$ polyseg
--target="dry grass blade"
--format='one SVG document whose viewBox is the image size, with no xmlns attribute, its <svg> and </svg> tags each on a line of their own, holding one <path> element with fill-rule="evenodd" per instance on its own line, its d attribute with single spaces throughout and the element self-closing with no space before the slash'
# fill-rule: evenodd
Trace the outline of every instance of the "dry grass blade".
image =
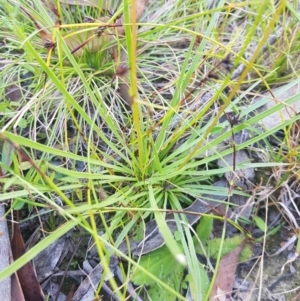
<svg viewBox="0 0 300 301">
<path fill-rule="evenodd" d="M 34 18 L 26 9 L 22 8 L 21 8 L 24 13 L 30 18 L 36 27 L 39 31 L 39 34 L 42 40 L 44 45 L 46 49 L 54 48 L 55 44 L 53 43 L 52 42 L 52 35 L 43 28 L 42 27 Z"/>
</svg>

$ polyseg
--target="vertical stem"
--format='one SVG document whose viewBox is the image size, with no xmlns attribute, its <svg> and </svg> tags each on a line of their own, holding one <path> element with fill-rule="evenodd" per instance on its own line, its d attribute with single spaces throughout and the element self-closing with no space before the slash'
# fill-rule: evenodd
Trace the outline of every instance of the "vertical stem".
<svg viewBox="0 0 300 301">
<path fill-rule="evenodd" d="M 130 10 L 130 20 L 131 26 L 125 24 L 126 37 L 127 43 L 129 64 L 130 68 L 130 76 L 131 96 L 133 116 L 135 134 L 134 139 L 133 151 L 134 151 L 136 143 L 138 144 L 139 170 L 142 171 L 144 164 L 144 158 L 143 158 L 146 153 L 144 151 L 143 141 L 141 128 L 140 113 L 140 106 L 137 100 L 138 96 L 137 85 L 136 70 L 137 72 L 136 63 L 136 42 L 137 38 L 136 11 L 136 0 L 132 0 Z M 129 6 L 128 0 L 124 0 L 124 6 L 125 20 L 129 21 L 128 17 L 126 18 L 127 13 L 129 13 L 128 4 Z"/>
</svg>

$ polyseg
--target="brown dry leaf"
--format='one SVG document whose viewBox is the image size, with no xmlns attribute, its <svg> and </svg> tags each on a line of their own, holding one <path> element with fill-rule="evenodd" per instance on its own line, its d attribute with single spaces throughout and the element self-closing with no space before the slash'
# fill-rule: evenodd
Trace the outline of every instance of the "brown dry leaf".
<svg viewBox="0 0 300 301">
<path fill-rule="evenodd" d="M 38 30 L 38 32 L 42 40 L 45 47 L 47 48 L 51 48 L 55 46 L 51 41 L 52 41 L 52 35 L 43 28 L 35 19 L 26 9 L 22 8 L 20 9 L 31 19 L 35 26 Z"/>
<path fill-rule="evenodd" d="M 11 277 L 11 301 L 25 301 L 24 295 L 22 290 L 20 282 L 16 273 L 14 273 Z M 8 299 L 4 299 L 2 300 L 6 300 Z"/>
<path fill-rule="evenodd" d="M 73 284 L 70 289 L 66 297 L 66 300 L 64 301 L 71 301 L 72 298 L 76 290 L 76 288 L 75 284 Z"/>
<path fill-rule="evenodd" d="M 141 17 L 145 10 L 148 5 L 149 1 L 150 0 L 139 0 L 137 1 L 136 2 L 136 16 L 137 20 Z"/>
<path fill-rule="evenodd" d="M 129 92 L 130 88 L 129 83 L 130 80 L 128 71 L 129 69 L 127 65 L 118 65 L 119 63 L 118 56 L 116 52 L 116 50 L 114 50 L 112 57 L 115 62 L 117 66 L 116 70 L 116 74 L 112 77 L 112 83 L 116 77 L 119 77 L 119 83 L 118 85 L 119 89 L 119 93 L 125 102 L 131 107 L 132 103 L 132 100 Z M 123 62 L 127 61 L 127 54 L 123 50 L 121 56 L 121 61 Z"/>
<path fill-rule="evenodd" d="M 20 282 L 23 293 L 26 301 L 43 301 L 44 299 L 43 293 L 35 274 L 32 266 L 30 262 L 28 262 L 21 268 L 17 272 L 18 278 Z M 13 235 L 11 244 L 13 256 L 15 260 L 19 258 L 26 253 L 23 239 L 20 230 L 19 224 L 17 223 L 13 225 Z"/>
<path fill-rule="evenodd" d="M 229 253 L 224 256 L 220 261 L 219 268 L 217 274 L 210 296 L 210 301 L 231 301 L 231 294 L 235 279 L 235 274 L 241 252 L 245 245 L 245 239 L 242 244 L 238 246 Z"/>
<path fill-rule="evenodd" d="M 227 298 L 225 293 L 226 292 L 222 291 L 219 287 L 217 291 L 218 296 L 218 300 L 221 301 L 226 301 L 226 297 Z M 230 298 L 229 300 L 231 300 Z"/>
<path fill-rule="evenodd" d="M 129 84 L 128 84 L 124 82 L 119 84 L 119 92 L 124 101 L 131 107 L 132 105 L 132 99 L 129 92 Z M 129 82 L 129 78 L 128 76 L 125 80 Z"/>
</svg>

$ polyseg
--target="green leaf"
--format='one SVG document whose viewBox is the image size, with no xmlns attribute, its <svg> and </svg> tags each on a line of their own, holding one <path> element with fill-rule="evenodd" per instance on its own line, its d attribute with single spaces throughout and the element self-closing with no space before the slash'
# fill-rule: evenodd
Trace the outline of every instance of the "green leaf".
<svg viewBox="0 0 300 301">
<path fill-rule="evenodd" d="M 28 122 L 23 118 L 22 117 L 18 123 L 18 126 L 22 129 L 26 128 L 28 124 Z"/>
<path fill-rule="evenodd" d="M 8 103 L 0 103 L 0 112 L 3 113 L 5 112 L 8 107 Z"/>
<path fill-rule="evenodd" d="M 3 192 L 7 192 L 5 191 L 9 190 L 10 187 L 15 184 L 17 177 L 13 176 L 11 177 L 9 177 L 5 182 L 3 186 Z"/>
<path fill-rule="evenodd" d="M 296 247 L 296 251 L 299 255 L 300 249 L 300 235 L 298 231 L 298 239 Z"/>
<path fill-rule="evenodd" d="M 178 244 L 176 242 L 172 233 L 165 220 L 163 215 L 158 210 L 157 201 L 155 197 L 154 192 L 152 185 L 148 185 L 149 195 L 149 199 L 154 212 L 155 219 L 160 232 L 166 244 L 166 245 L 170 251 L 177 260 L 177 263 L 179 263 L 183 265 L 186 265 L 186 258 Z"/>
<path fill-rule="evenodd" d="M 212 231 L 213 225 L 213 218 L 205 216 L 203 216 L 197 226 L 196 231 L 197 234 L 199 238 L 202 242 L 206 241 L 209 237 Z"/>
<path fill-rule="evenodd" d="M 136 227 L 136 229 L 135 229 L 133 237 L 132 237 L 134 241 L 139 241 L 143 239 L 144 237 L 144 229 L 141 227 Z"/>
<path fill-rule="evenodd" d="M 2 165 L 2 172 L 4 176 L 8 170 L 6 168 L 10 167 L 10 166 L 12 162 L 12 158 L 14 151 L 14 146 L 6 140 L 5 140 L 3 144 L 2 151 L 1 161 Z"/>
<path fill-rule="evenodd" d="M 177 262 L 177 261 L 166 246 L 164 246 L 142 257 L 139 263 L 142 267 L 168 285 L 169 287 L 178 292 L 181 286 L 182 279 L 183 277 L 184 267 Z M 171 291 L 167 290 L 159 285 L 156 281 L 148 276 L 143 272 L 139 270 L 135 270 L 132 280 L 136 285 L 146 285 L 150 286 L 148 293 L 152 300 L 158 300 L 175 301 L 176 297 Z"/>
<path fill-rule="evenodd" d="M 256 225 L 261 231 L 266 232 L 267 232 L 267 225 L 265 223 L 260 217 L 256 216 L 255 215 L 254 220 Z"/>
<path fill-rule="evenodd" d="M 207 240 L 205 244 L 203 245 L 205 251 L 208 256 L 214 259 L 217 259 L 218 253 L 221 245 L 222 239 L 220 238 L 214 238 L 216 239 Z M 222 252 L 221 253 L 221 257 L 222 257 L 231 251 L 242 243 L 244 239 L 244 235 L 237 235 L 231 238 L 226 238 L 223 244 Z M 240 259 L 241 261 L 245 261 L 250 259 L 252 256 L 252 251 L 249 245 L 246 245 L 241 254 Z M 205 255 L 202 249 L 199 245 L 196 244 L 195 247 L 197 253 L 201 255 Z"/>
<path fill-rule="evenodd" d="M 161 279 L 167 279 L 174 271 L 174 267 L 179 265 L 175 257 L 170 253 L 169 249 L 165 246 L 164 246 L 142 257 L 139 264 L 152 274 Z M 134 274 L 132 280 L 135 284 L 140 285 L 144 284 L 145 285 L 149 285 L 155 283 L 153 279 L 146 275 L 141 271 L 137 270 Z M 184 269 L 184 267 L 181 268 Z"/>
<path fill-rule="evenodd" d="M 176 241 L 181 241 L 183 234 L 182 236 L 182 232 L 178 231 L 175 231 L 174 233 L 174 237 Z"/>
<path fill-rule="evenodd" d="M 223 127 L 219 126 L 215 126 L 211 131 L 212 136 L 214 134 L 220 133 L 223 129 Z"/>
<path fill-rule="evenodd" d="M 198 300 L 203 300 L 206 295 L 209 288 L 210 282 L 210 280 L 207 274 L 207 272 L 204 268 L 202 264 L 199 261 L 198 264 L 200 273 L 201 285 L 201 290 L 202 294 L 201 298 L 198 298 Z M 194 279 L 191 274 L 187 274 L 183 283 L 182 287 L 184 288 L 184 286 L 189 286 L 191 293 L 192 297 L 194 295 L 195 297 L 196 293 L 194 292 L 198 291 L 196 289 L 197 283 L 195 283 Z"/>
<path fill-rule="evenodd" d="M 16 198 L 13 203 L 12 207 L 14 210 L 18 210 L 22 209 L 25 203 L 23 199 L 21 198 Z"/>
<path fill-rule="evenodd" d="M 172 301 L 176 301 L 177 297 L 169 291 L 168 291 L 164 288 L 160 286 L 155 282 L 148 290 L 148 294 L 150 298 L 150 300 L 159 300 Z M 177 264 L 170 275 L 167 278 L 163 279 L 168 286 L 176 291 L 179 291 L 183 275 L 184 268 L 181 265 Z"/>
</svg>

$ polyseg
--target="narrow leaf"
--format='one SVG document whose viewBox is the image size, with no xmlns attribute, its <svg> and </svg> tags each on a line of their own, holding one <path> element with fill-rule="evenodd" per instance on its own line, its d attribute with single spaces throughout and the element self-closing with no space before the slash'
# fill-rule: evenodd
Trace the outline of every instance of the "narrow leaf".
<svg viewBox="0 0 300 301">
<path fill-rule="evenodd" d="M 256 216 L 255 215 L 254 220 L 256 225 L 261 231 L 266 232 L 267 230 L 267 225 L 265 223 L 260 217 Z"/>
<path fill-rule="evenodd" d="M 1 161 L 2 165 L 2 174 L 5 175 L 7 171 L 7 168 L 10 167 L 10 166 L 12 162 L 12 157 L 14 152 L 14 148 L 12 144 L 9 141 L 5 140 L 3 144 L 2 151 Z"/>
</svg>

